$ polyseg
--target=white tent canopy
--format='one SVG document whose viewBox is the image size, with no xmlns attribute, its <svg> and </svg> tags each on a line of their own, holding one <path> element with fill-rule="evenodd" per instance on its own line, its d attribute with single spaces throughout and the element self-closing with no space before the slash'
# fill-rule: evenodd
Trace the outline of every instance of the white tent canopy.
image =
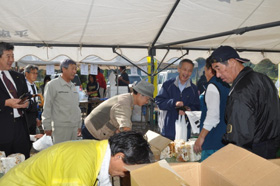
<svg viewBox="0 0 280 186">
<path fill-rule="evenodd" d="M 134 66 L 126 60 L 122 58 L 119 56 L 116 57 L 111 60 L 105 60 L 97 56 L 88 56 L 88 57 L 81 61 L 81 63 L 87 64 L 100 65 L 110 67 L 108 68 L 119 66 Z M 53 60 L 47 61 L 42 60 L 35 56 L 31 55 L 27 55 L 20 59 L 17 63 L 18 66 L 23 67 L 29 64 L 44 66 L 47 65 L 54 65 L 59 66 L 62 61 L 66 59 L 70 59 L 70 57 L 62 55 L 55 58 Z M 176 66 L 180 63 L 177 57 L 175 57 L 170 59 L 166 62 L 161 65 L 161 67 L 164 67 L 174 62 L 175 62 L 173 66 L 172 67 Z M 137 62 L 134 62 L 133 64 L 141 67 L 146 66 L 147 66 L 148 60 L 147 62 L 147 58 L 143 58 L 143 59 Z"/>
<path fill-rule="evenodd" d="M 73 0 L 2 0 L 0 10 L 1 14 L 0 25 L 0 41 L 16 43 L 15 60 L 19 60 L 27 55 L 33 55 L 44 61 L 49 61 L 63 55 L 80 62 L 89 60 L 90 56 L 95 56 L 106 61 L 116 60 L 118 55 L 112 52 L 112 47 L 116 47 L 117 52 L 125 56 L 133 62 L 137 63 L 148 56 L 148 48 L 175 48 L 184 50 L 170 50 L 164 61 L 166 62 L 174 57 L 179 57 L 189 49 L 189 53 L 186 57 L 194 60 L 200 57 L 208 57 L 211 51 L 221 45 L 230 45 L 234 48 L 244 50 L 240 55 L 250 59 L 254 64 L 265 58 L 269 58 L 275 64 L 280 62 L 280 17 L 279 10 L 280 0 L 176 0 L 81 0 L 77 1 Z M 251 28 L 260 24 L 262 29 L 252 30 L 241 35 L 229 34 L 228 31 L 246 27 Z M 161 62 L 167 49 L 157 49 L 154 57 Z M 262 26 L 268 23 L 274 23 L 269 26 Z M 219 38 L 216 34 L 221 34 Z"/>
</svg>

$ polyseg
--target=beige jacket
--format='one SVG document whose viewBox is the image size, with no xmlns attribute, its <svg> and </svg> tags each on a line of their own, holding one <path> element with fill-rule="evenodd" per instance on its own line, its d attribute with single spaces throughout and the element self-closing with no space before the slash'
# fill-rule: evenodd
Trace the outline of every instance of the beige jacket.
<svg viewBox="0 0 280 186">
<path fill-rule="evenodd" d="M 85 125 L 88 130 L 91 134 L 94 137 L 101 140 L 106 139 L 107 139 L 114 134 L 116 130 L 123 127 L 127 127 L 131 128 L 132 126 L 131 118 L 132 114 L 133 106 L 133 97 L 131 93 L 125 93 L 127 94 L 123 94 L 116 96 L 115 96 L 103 102 L 94 109 L 85 119 Z"/>
<path fill-rule="evenodd" d="M 81 110 L 79 107 L 79 95 L 76 89 L 74 84 L 72 82 L 68 83 L 59 76 L 59 77 L 49 82 L 46 86 L 44 96 L 44 103 L 42 117 L 42 123 L 45 130 L 52 130 L 52 123 L 54 127 L 58 126 L 63 127 L 76 127 L 80 128 L 82 121 L 81 114 Z"/>
</svg>

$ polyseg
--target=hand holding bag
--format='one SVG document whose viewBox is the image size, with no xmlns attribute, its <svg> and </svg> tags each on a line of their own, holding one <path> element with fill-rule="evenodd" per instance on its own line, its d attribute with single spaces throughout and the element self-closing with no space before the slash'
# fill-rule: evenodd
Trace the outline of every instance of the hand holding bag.
<svg viewBox="0 0 280 186">
<path fill-rule="evenodd" d="M 43 136 L 35 142 L 33 144 L 33 148 L 38 151 L 41 151 L 53 145 L 52 139 L 51 136 L 47 136 L 46 134 Z"/>
</svg>

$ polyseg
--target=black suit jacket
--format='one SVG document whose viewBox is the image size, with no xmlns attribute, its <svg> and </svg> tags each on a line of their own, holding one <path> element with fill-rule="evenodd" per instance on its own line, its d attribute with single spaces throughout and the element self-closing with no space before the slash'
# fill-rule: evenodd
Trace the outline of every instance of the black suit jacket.
<svg viewBox="0 0 280 186">
<path fill-rule="evenodd" d="M 15 136 L 13 134 L 15 124 L 14 119 L 13 108 L 4 105 L 6 100 L 11 98 L 6 88 L 5 87 L 4 83 L 0 77 L 0 143 L 2 144 L 11 142 Z M 24 75 L 15 71 L 9 71 L 12 78 L 16 86 L 17 92 L 18 97 L 27 92 L 28 92 L 28 90 L 26 82 Z M 28 138 L 29 138 L 29 134 L 26 122 L 25 114 L 23 114 L 24 119 L 24 129 L 23 133 L 26 133 L 27 137 Z"/>
<path fill-rule="evenodd" d="M 33 100 L 35 99 L 31 98 L 29 101 L 29 107 L 26 109 L 25 114 L 27 121 L 27 125 L 29 130 L 29 134 L 36 134 L 36 128 L 37 120 L 36 120 L 38 117 L 38 103 Z M 37 88 L 35 85 L 35 89 L 37 90 Z"/>
</svg>

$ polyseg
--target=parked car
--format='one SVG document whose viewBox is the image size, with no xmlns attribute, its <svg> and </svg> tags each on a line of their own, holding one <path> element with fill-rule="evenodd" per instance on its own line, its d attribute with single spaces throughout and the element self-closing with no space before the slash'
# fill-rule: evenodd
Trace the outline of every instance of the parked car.
<svg viewBox="0 0 280 186">
<path fill-rule="evenodd" d="M 176 70 L 165 70 L 167 71 L 163 71 L 158 74 L 158 92 L 159 92 L 161 88 L 163 83 L 168 80 L 174 78 L 176 78 L 178 75 L 178 71 Z"/>
<path fill-rule="evenodd" d="M 132 74 L 127 75 L 129 76 L 129 82 L 130 82 L 129 86 L 131 89 L 132 85 L 136 84 L 142 80 L 141 76 Z"/>
</svg>

